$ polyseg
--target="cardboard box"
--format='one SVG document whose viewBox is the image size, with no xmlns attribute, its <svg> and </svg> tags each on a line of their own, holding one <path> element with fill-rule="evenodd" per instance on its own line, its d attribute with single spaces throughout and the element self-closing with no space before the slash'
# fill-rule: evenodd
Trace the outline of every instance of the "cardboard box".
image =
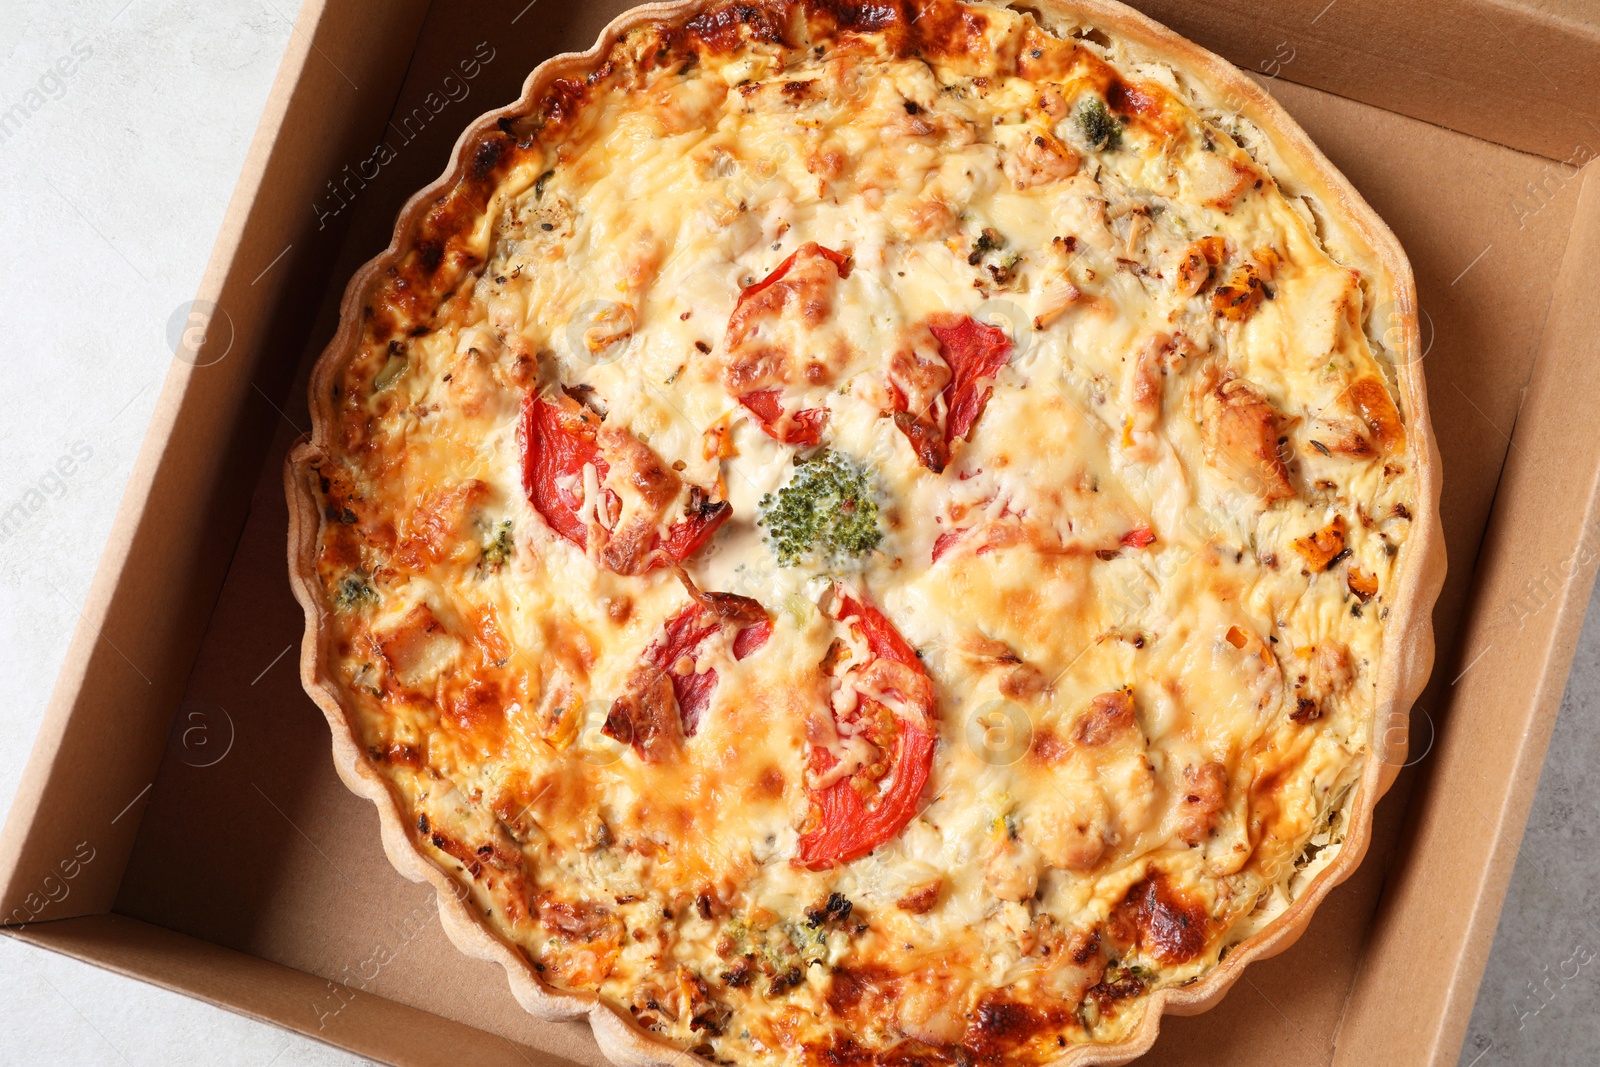
<svg viewBox="0 0 1600 1067">
<path fill-rule="evenodd" d="M 538 1024 L 515 1006 L 499 968 L 461 956 L 441 934 L 430 889 L 404 881 L 382 855 L 375 812 L 335 778 L 324 720 L 300 688 L 294 664 L 303 620 L 285 581 L 282 456 L 307 425 L 302 387 L 309 364 L 332 332 L 343 282 L 386 242 L 400 203 L 443 170 L 456 135 L 478 114 L 515 97 L 527 72 L 552 51 L 585 49 L 626 0 L 481 6 L 447 0 L 306 0 L 196 304 L 207 339 L 175 360 L 0 844 L 0 914 L 14 936 L 393 1063 L 603 1063 L 584 1023 Z M 1600 404 L 1593 263 L 1600 261 L 1600 177 L 1586 164 L 1600 144 L 1600 31 L 1488 0 L 1443 9 L 1360 0 L 1254 3 L 1145 0 L 1138 6 L 1261 77 L 1401 237 L 1418 277 L 1431 404 L 1445 468 L 1443 516 L 1452 568 L 1436 612 L 1439 669 L 1413 717 L 1413 763 L 1379 806 L 1373 846 L 1356 876 L 1329 896 L 1305 936 L 1285 954 L 1253 966 L 1221 1006 L 1199 1017 L 1167 1019 L 1151 1060 L 1168 1064 L 1455 1063 L 1600 556 L 1600 440 L 1589 430 Z"/>
</svg>

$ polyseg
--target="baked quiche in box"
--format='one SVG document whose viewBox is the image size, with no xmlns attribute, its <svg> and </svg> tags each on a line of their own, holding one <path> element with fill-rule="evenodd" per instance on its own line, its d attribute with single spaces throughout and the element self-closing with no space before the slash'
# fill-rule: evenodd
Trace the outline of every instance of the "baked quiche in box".
<svg viewBox="0 0 1600 1067">
<path fill-rule="evenodd" d="M 1428 423 L 1410 270 L 1396 239 L 1270 97 L 1229 65 L 1114 2 L 690 2 L 629 11 L 589 53 L 554 57 L 530 75 L 522 99 L 468 129 L 447 175 L 407 204 L 390 247 L 356 276 L 310 387 L 315 431 L 290 456 L 291 574 L 307 620 L 303 680 L 329 719 L 339 772 L 381 811 L 385 848 L 401 872 L 436 885 L 447 930 L 465 951 L 503 963 L 520 1003 L 545 1018 L 587 1013 L 608 1056 L 641 1065 L 694 1055 L 727 1064 L 1122 1063 L 1150 1047 L 1163 1012 L 1204 1009 L 1255 959 L 1286 947 L 1365 850 L 1373 807 L 1404 757 L 1406 714 L 1432 666 L 1431 606 L 1443 574 L 1438 461 Z"/>
</svg>

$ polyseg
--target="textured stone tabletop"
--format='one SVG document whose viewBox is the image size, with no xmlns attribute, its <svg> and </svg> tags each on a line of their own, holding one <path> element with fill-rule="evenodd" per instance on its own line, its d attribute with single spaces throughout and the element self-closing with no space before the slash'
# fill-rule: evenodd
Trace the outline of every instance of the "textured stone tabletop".
<svg viewBox="0 0 1600 1067">
<path fill-rule="evenodd" d="M 9 0 L 0 21 L 0 229 L 12 291 L 6 306 L 22 326 L 10 336 L 9 381 L 0 430 L 0 690 L 13 694 L 0 708 L 7 759 L 0 760 L 0 811 L 8 809 L 172 354 L 166 338 L 169 315 L 193 297 L 297 12 L 297 0 L 71 0 L 23 5 Z M 1593 891 L 1600 839 L 1600 735 L 1593 727 L 1600 704 L 1600 610 L 1592 607 L 1460 1064 L 1600 1064 L 1600 900 Z M 364 1062 L 311 1040 L 0 937 L 0 1064 L 340 1064 Z M 1558 11 L 1579 0 L 1545 0 Z"/>
</svg>

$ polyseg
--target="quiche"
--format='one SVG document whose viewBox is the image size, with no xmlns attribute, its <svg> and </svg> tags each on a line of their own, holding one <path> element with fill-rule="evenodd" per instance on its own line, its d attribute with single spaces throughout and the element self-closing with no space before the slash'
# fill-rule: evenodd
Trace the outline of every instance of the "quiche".
<svg viewBox="0 0 1600 1067">
<path fill-rule="evenodd" d="M 1212 1004 L 1251 960 L 1286 947 L 1365 849 L 1373 807 L 1404 757 L 1406 714 L 1432 664 L 1429 612 L 1442 576 L 1436 455 L 1427 420 L 1410 268 L 1382 222 L 1257 84 L 1136 13 L 1104 0 L 1008 5 L 950 0 L 690 2 L 624 14 L 588 54 L 556 57 L 533 73 L 523 98 L 466 131 L 447 175 L 406 206 L 390 248 L 355 276 L 309 390 L 315 430 L 289 457 L 291 579 L 305 610 L 304 684 L 329 718 L 339 773 L 381 810 L 385 849 L 402 872 L 436 885 L 447 930 L 466 951 L 503 963 L 520 1002 L 542 1018 L 588 1013 L 604 1050 L 620 1062 L 665 1062 L 688 1053 L 724 1064 L 1112 1063 L 1149 1048 L 1163 1012 Z"/>
</svg>

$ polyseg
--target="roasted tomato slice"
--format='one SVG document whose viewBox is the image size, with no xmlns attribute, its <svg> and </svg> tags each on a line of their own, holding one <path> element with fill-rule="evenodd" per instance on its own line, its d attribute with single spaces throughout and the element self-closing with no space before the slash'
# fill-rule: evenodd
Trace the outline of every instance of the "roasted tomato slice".
<svg viewBox="0 0 1600 1067">
<path fill-rule="evenodd" d="M 810 446 L 819 443 L 821 430 L 827 419 L 827 410 L 819 408 L 802 409 L 794 414 L 786 428 L 781 428 L 784 412 L 780 389 L 769 389 L 742 394 L 737 400 L 756 416 L 763 430 L 768 436 L 787 444 Z"/>
<path fill-rule="evenodd" d="M 771 621 L 757 600 L 729 593 L 702 593 L 680 569 L 679 574 L 694 601 L 666 623 L 662 636 L 652 643 L 628 682 L 624 694 L 613 703 L 602 732 L 615 740 L 632 745 L 644 761 L 657 763 L 683 739 L 693 736 L 715 689 L 718 677 L 714 669 L 701 672 L 676 670 L 680 660 L 695 657 L 707 639 L 726 626 L 735 628 L 732 649 L 735 660 L 742 660 L 764 645 L 772 632 Z M 677 707 L 674 716 L 669 702 Z"/>
<path fill-rule="evenodd" d="M 932 768 L 934 741 L 932 686 L 915 653 L 889 621 L 874 607 L 840 590 L 837 615 L 841 624 L 852 627 L 866 643 L 872 658 L 864 664 L 845 664 L 847 685 L 855 685 L 856 706 L 835 717 L 834 728 L 846 723 L 854 738 L 862 738 L 881 753 L 871 765 L 862 763 L 843 775 L 838 772 L 839 759 L 825 744 L 812 747 L 810 771 L 823 785 L 807 790 L 815 806 L 815 825 L 799 838 L 799 864 L 817 870 L 856 859 L 896 836 L 917 812 Z M 868 690 L 891 701 L 895 709 L 868 695 Z"/>
<path fill-rule="evenodd" d="M 678 564 L 693 556 L 732 514 L 732 506 L 725 501 L 714 501 L 698 486 L 692 487 L 685 518 L 672 525 L 657 545 L 665 555 L 665 560 L 657 559 L 653 565 L 659 566 L 663 563 Z"/>
<path fill-rule="evenodd" d="M 587 547 L 588 529 L 582 517 L 584 467 L 593 465 L 598 482 L 603 482 L 610 466 L 600 452 L 597 439 L 599 415 L 575 403 L 555 404 L 530 395 L 524 402 L 522 431 L 523 485 L 529 501 L 554 530 L 581 549 Z M 605 492 L 605 506 L 612 511 L 619 507 L 615 493 Z"/>
<path fill-rule="evenodd" d="M 911 444 L 921 464 L 935 473 L 942 473 L 953 441 L 967 438 L 991 395 L 993 379 L 1007 362 L 1013 347 L 1004 330 L 980 323 L 968 316 L 936 315 L 928 324 L 952 375 L 942 391 L 946 408 L 942 437 L 938 426 L 925 415 L 898 410 L 894 422 Z M 904 399 L 897 389 L 894 394 L 897 403 L 904 404 Z"/>
<path fill-rule="evenodd" d="M 940 342 L 943 354 L 953 373 L 947 388 L 948 413 L 946 423 L 946 440 L 965 439 L 982 412 L 992 391 L 992 380 L 1009 359 L 1013 346 L 1003 329 L 979 323 L 967 316 L 949 316 L 930 323 L 930 330 Z"/>
<path fill-rule="evenodd" d="M 773 629 L 770 618 L 743 628 L 737 632 L 733 645 L 734 658 L 741 661 L 763 646 L 770 637 Z"/>
<path fill-rule="evenodd" d="M 753 298 L 786 276 L 801 256 L 818 256 L 830 260 L 834 265 L 840 278 L 847 278 L 853 264 L 849 254 L 830 249 L 815 242 L 806 242 L 764 278 L 742 289 L 738 303 L 741 307 Z"/>
<path fill-rule="evenodd" d="M 728 384 L 742 406 L 754 414 L 767 435 L 790 445 L 816 445 L 828 413 L 825 408 L 806 408 L 787 416 L 781 387 L 741 388 L 782 379 L 783 348 L 772 349 L 770 339 L 763 336 L 763 323 L 770 324 L 783 315 L 786 308 L 798 307 L 803 320 L 814 314 L 826 314 L 828 279 L 849 277 L 851 256 L 807 241 L 764 278 L 742 289 L 729 323 L 727 338 L 731 361 Z M 796 278 L 781 284 L 803 260 L 803 268 Z"/>
<path fill-rule="evenodd" d="M 602 448 L 599 414 L 564 397 L 554 402 L 532 395 L 524 401 L 521 440 L 523 455 L 523 486 L 528 499 L 553 530 L 581 549 L 587 549 L 591 526 L 583 518 L 586 468 L 592 467 L 601 496 L 597 506 L 606 512 L 593 525 L 608 541 L 611 535 L 609 519 L 621 512 L 621 502 L 617 494 L 603 485 L 612 467 Z M 664 530 L 644 531 L 649 536 L 631 543 L 642 551 L 602 552 L 600 557 L 620 573 L 637 573 L 684 561 L 698 551 L 731 515 L 732 507 L 725 501 L 713 501 L 704 490 L 691 485 L 685 516 Z"/>
</svg>

